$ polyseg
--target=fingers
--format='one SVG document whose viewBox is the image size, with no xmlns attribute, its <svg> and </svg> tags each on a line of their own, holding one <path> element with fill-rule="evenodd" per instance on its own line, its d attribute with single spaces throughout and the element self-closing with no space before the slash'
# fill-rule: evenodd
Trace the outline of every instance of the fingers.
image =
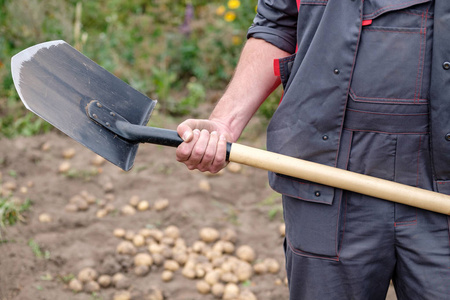
<svg viewBox="0 0 450 300">
<path fill-rule="evenodd" d="M 214 173 L 216 173 L 226 166 L 226 139 L 224 135 L 219 135 L 216 130 L 210 133 L 206 129 L 201 130 L 195 129 L 192 132 L 192 136 L 188 136 L 188 139 L 178 147 L 176 152 L 177 160 L 184 163 L 190 170 L 197 169 L 201 171 L 208 171 Z M 189 134 L 190 130 L 181 131 L 184 134 Z"/>
</svg>

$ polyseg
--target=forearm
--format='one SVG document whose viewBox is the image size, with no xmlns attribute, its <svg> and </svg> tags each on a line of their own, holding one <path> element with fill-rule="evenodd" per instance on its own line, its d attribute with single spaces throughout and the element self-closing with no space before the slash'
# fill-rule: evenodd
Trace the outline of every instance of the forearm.
<svg viewBox="0 0 450 300">
<path fill-rule="evenodd" d="M 243 50 L 234 75 L 226 91 L 210 116 L 210 120 L 219 122 L 225 126 L 231 134 L 232 142 L 236 141 L 251 118 L 263 102 L 273 91 L 280 83 L 279 77 L 275 76 L 273 70 L 273 59 L 288 56 L 288 53 L 263 40 L 250 38 L 247 42 Z"/>
</svg>

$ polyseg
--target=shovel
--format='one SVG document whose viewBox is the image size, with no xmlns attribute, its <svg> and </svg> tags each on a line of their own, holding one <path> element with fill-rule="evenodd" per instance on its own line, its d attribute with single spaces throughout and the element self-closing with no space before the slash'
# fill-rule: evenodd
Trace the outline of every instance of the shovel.
<svg viewBox="0 0 450 300">
<path fill-rule="evenodd" d="M 146 126 L 156 103 L 101 67 L 65 42 L 60 40 L 36 45 L 22 51 L 12 58 L 12 75 L 17 92 L 27 108 L 72 138 L 112 163 L 127 171 L 132 167 L 140 143 L 151 143 L 175 147 L 183 142 L 176 131 Z M 450 215 L 450 196 L 336 168 L 253 148 L 235 143 L 227 143 L 227 160 L 313 182 L 359 193 L 448 215 Z"/>
</svg>

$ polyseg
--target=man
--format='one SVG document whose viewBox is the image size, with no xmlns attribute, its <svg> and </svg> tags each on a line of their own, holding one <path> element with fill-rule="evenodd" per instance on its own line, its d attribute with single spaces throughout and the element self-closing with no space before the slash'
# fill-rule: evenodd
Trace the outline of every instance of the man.
<svg viewBox="0 0 450 300">
<path fill-rule="evenodd" d="M 284 96 L 268 127 L 268 150 L 426 189 L 450 194 L 450 150 L 449 91 L 450 47 L 450 0 L 283 0 L 277 1 L 261 0 L 233 79 L 208 120 L 187 120 L 179 125 L 178 132 L 185 142 L 177 148 L 177 159 L 191 169 L 216 172 L 225 166 L 226 141 L 236 141 L 249 120 L 267 96 L 282 82 L 285 89 Z M 286 227 L 285 247 L 287 272 L 291 299 L 384 299 L 391 279 L 394 283 L 398 299 L 450 299 L 450 245 L 449 228 L 450 220 L 447 216 L 271 173 L 269 179 L 271 186 L 282 194 Z"/>
</svg>

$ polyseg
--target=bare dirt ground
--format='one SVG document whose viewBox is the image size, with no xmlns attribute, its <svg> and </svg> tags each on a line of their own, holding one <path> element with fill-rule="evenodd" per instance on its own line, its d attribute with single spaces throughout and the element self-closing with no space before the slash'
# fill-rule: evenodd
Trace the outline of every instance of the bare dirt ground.
<svg viewBox="0 0 450 300">
<path fill-rule="evenodd" d="M 284 257 L 282 246 L 283 238 L 278 229 L 282 223 L 281 198 L 268 187 L 266 171 L 246 167 L 236 170 L 228 168 L 220 175 L 212 176 L 189 170 L 174 160 L 174 149 L 151 145 L 141 145 L 137 155 L 134 168 L 129 172 L 124 172 L 111 164 L 95 162 L 96 155 L 57 131 L 47 134 L 28 138 L 0 139 L 0 169 L 4 191 L 6 182 L 10 191 L 19 202 L 29 198 L 32 202 L 31 208 L 23 214 L 24 219 L 21 223 L 2 229 L 0 248 L 0 300 L 57 299 L 112 299 L 121 290 L 128 290 L 134 299 L 160 299 L 155 293 L 156 289 L 167 299 L 216 299 L 210 294 L 202 295 L 197 290 L 196 284 L 201 279 L 187 279 L 182 272 L 182 267 L 174 273 L 173 280 L 166 282 L 161 279 L 164 267 L 153 265 L 146 276 L 139 276 L 134 273 L 133 256 L 116 253 L 116 247 L 126 239 L 116 237 L 113 233 L 117 227 L 136 234 L 142 229 L 158 229 L 163 232 L 168 226 L 177 226 L 187 248 L 191 248 L 199 239 L 199 230 L 204 227 L 212 227 L 221 232 L 230 228 L 238 234 L 234 246 L 249 245 L 254 249 L 256 257 L 252 265 L 273 257 L 280 265 L 279 272 L 254 275 L 249 279 L 238 284 L 241 291 L 249 290 L 259 299 L 288 299 L 288 291 L 285 284 Z M 68 286 L 69 281 L 77 276 L 79 271 L 86 267 L 91 267 L 101 274 L 113 275 L 120 272 L 128 279 L 121 288 L 115 287 L 101 288 L 97 291 L 74 293 Z M 134 195 L 150 204 L 150 208 L 127 216 L 121 211 Z M 92 200 L 86 210 L 74 212 L 68 210 L 67 204 L 75 201 L 74 196 Z M 168 199 L 168 207 L 158 212 L 153 205 L 160 199 Z M 246 144 L 263 148 L 263 137 Z M 69 149 L 75 150 L 72 158 L 63 158 L 63 152 Z M 137 252 L 148 253 L 148 245 L 135 247 Z M 105 216 L 99 217 L 97 212 L 105 207 L 110 207 Z M 63 163 L 68 163 L 69 170 L 65 172 L 58 171 Z M 388 299 L 395 299 L 391 291 Z M 169 240 L 167 246 L 174 242 Z"/>
</svg>

